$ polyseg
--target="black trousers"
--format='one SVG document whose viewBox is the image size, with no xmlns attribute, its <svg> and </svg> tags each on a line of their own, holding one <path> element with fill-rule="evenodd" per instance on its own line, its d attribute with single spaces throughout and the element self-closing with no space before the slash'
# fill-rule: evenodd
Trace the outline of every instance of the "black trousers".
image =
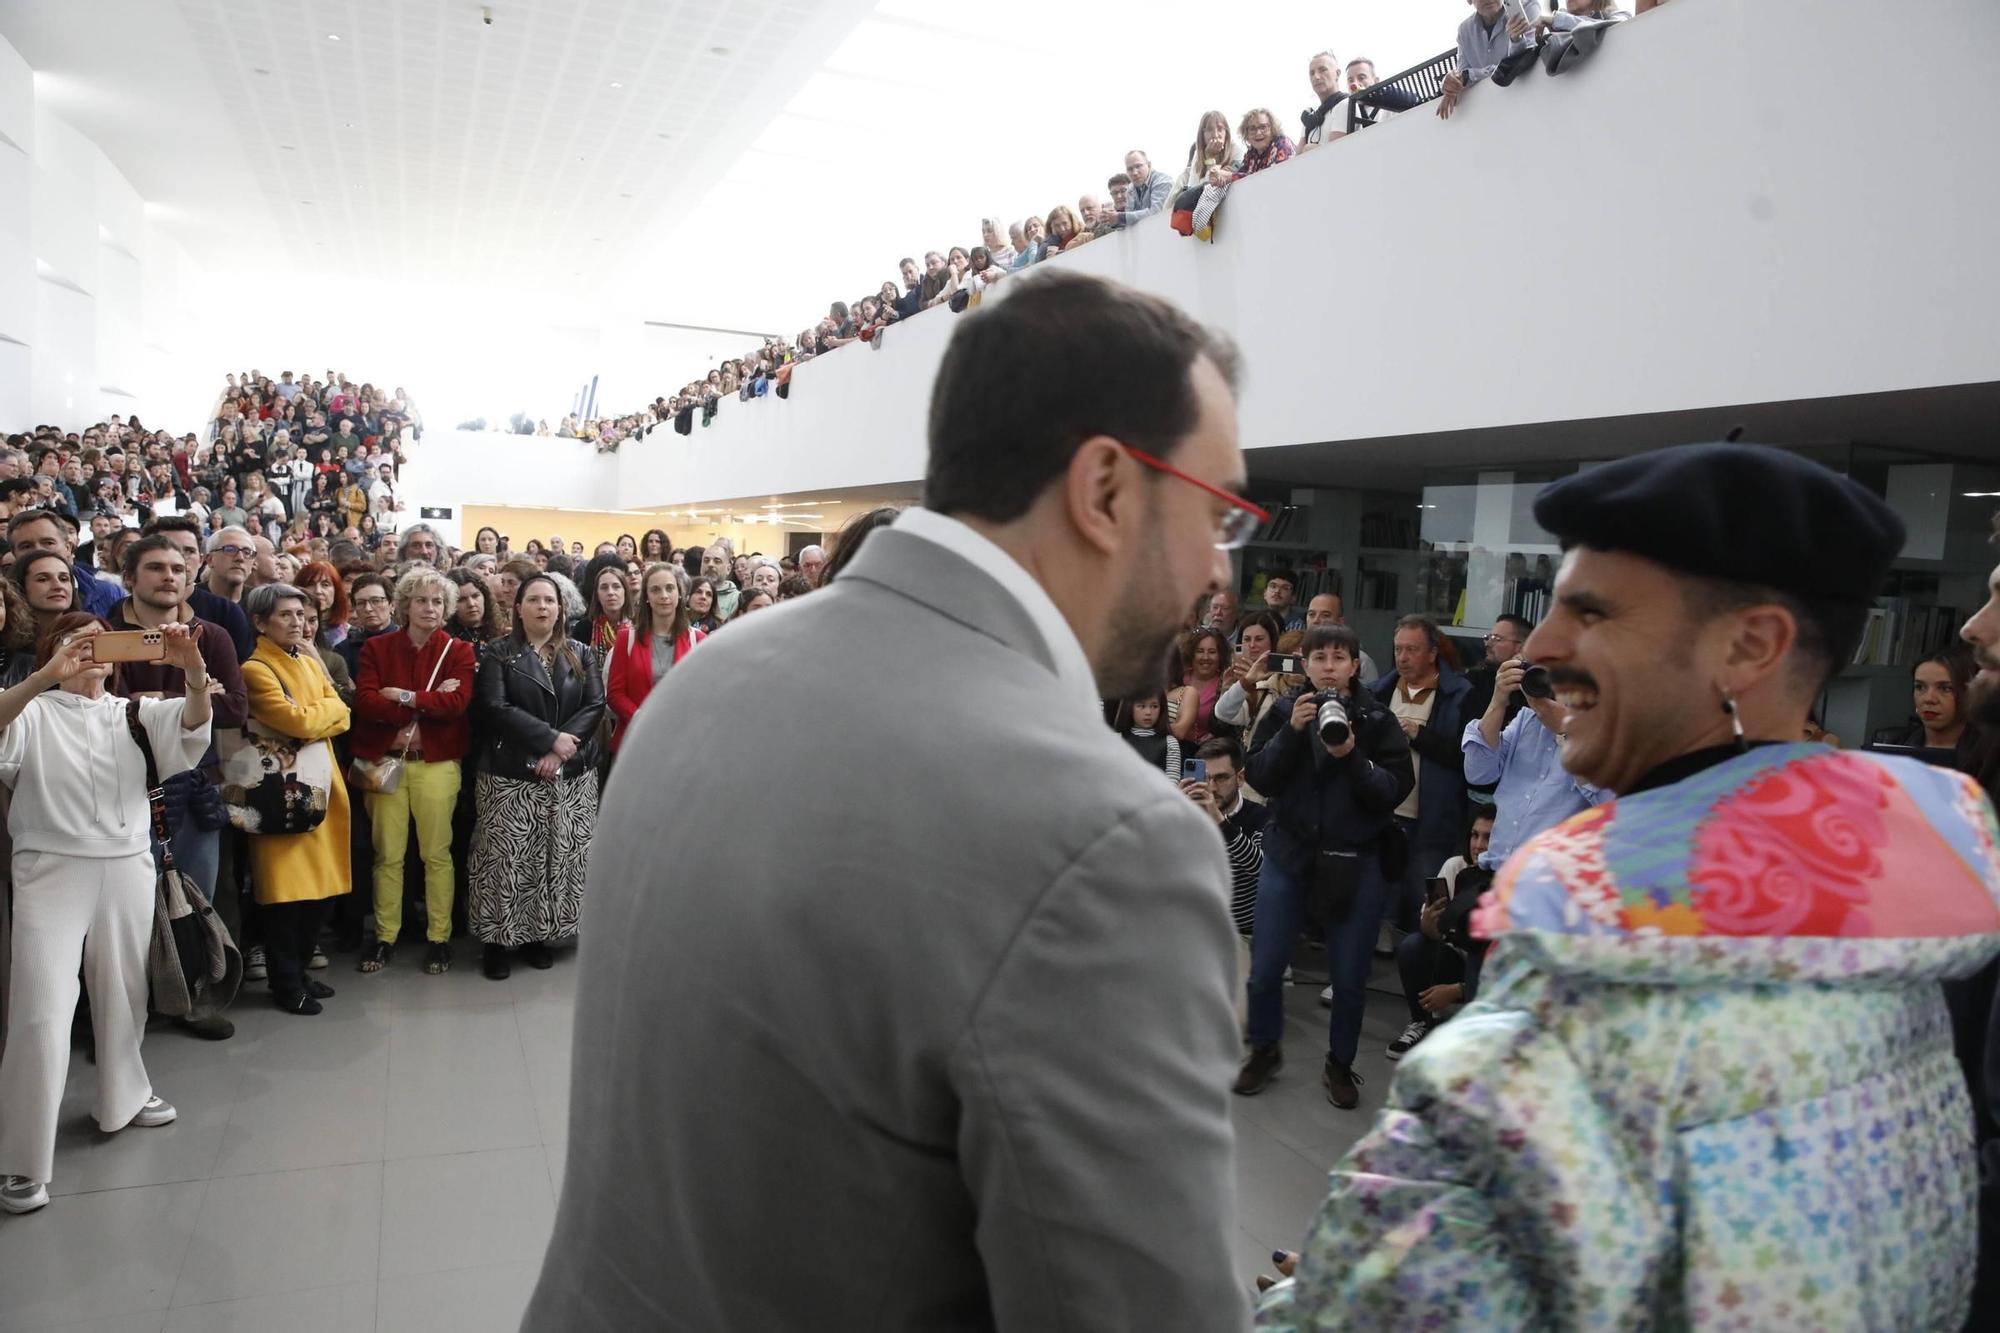
<svg viewBox="0 0 2000 1333">
<path fill-rule="evenodd" d="M 1432 940 L 1413 930 L 1399 941 L 1396 950 L 1397 965 L 1410 1016 L 1413 1021 L 1435 1021 L 1432 1015 L 1424 1009 L 1419 1000 L 1421 993 L 1430 986 L 1462 982 L 1467 978 L 1464 960 L 1458 952 L 1439 941 Z"/>
<path fill-rule="evenodd" d="M 267 904 L 260 908 L 266 952 L 270 990 L 278 996 L 289 999 L 303 993 L 306 968 L 334 899 L 316 899 L 298 902 Z"/>
</svg>

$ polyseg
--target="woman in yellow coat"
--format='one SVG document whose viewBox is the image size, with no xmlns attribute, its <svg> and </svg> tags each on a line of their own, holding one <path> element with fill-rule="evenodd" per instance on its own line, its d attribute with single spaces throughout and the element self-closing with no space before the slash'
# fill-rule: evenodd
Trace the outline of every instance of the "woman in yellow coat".
<svg viewBox="0 0 2000 1333">
<path fill-rule="evenodd" d="M 350 805 L 340 772 L 325 742 L 349 730 L 350 714 L 312 648 L 308 632 L 309 604 L 301 589 L 277 582 L 256 587 L 245 596 L 245 608 L 259 634 L 255 651 L 243 665 L 253 746 L 273 740 L 302 747 L 298 762 L 299 779 L 326 792 L 325 818 L 309 832 L 293 834 L 252 833 L 248 839 L 254 891 L 264 929 L 271 992 L 277 1007 L 291 1014 L 317 1014 L 335 992 L 305 971 L 332 899 L 350 891 Z"/>
</svg>

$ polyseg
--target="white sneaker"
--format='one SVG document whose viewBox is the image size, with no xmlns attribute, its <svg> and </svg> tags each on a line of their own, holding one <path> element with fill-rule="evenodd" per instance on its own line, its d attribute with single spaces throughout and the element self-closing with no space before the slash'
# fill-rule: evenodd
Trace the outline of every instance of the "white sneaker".
<svg viewBox="0 0 2000 1333">
<path fill-rule="evenodd" d="M 176 1107 L 154 1094 L 130 1123 L 139 1127 L 156 1127 L 168 1124 L 178 1119 Z"/>
<path fill-rule="evenodd" d="M 254 945 L 246 952 L 243 974 L 243 979 L 247 981 L 262 981 L 267 979 L 268 973 L 265 951 L 261 945 Z"/>
<path fill-rule="evenodd" d="M 1319 994 L 1319 1002 L 1321 1007 L 1331 1009 L 1333 1002 L 1333 988 L 1329 985 Z"/>
<path fill-rule="evenodd" d="M 307 965 L 307 970 L 323 970 L 329 966 L 328 956 L 320 949 L 316 947 L 313 952 Z"/>
<path fill-rule="evenodd" d="M 35 1211 L 47 1205 L 49 1200 L 46 1184 L 18 1176 L 9 1175 L 0 1180 L 0 1210 L 13 1214 L 23 1214 Z"/>
</svg>

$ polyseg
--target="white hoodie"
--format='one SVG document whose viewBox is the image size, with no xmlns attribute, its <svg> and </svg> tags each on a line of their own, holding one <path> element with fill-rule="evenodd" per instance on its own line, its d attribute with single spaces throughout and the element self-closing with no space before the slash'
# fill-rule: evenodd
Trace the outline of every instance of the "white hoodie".
<svg viewBox="0 0 2000 1333">
<path fill-rule="evenodd" d="M 110 858 L 148 851 L 150 822 L 143 758 L 127 727 L 125 698 L 107 694 L 97 698 L 53 689 L 33 699 L 19 717 L 0 732 L 0 779 L 15 791 L 8 819 L 15 852 L 42 852 L 74 857 Z M 139 717 L 148 735 L 162 779 L 198 765 L 210 741 L 209 723 L 189 731 L 182 728 L 183 699 L 141 700 Z"/>
</svg>

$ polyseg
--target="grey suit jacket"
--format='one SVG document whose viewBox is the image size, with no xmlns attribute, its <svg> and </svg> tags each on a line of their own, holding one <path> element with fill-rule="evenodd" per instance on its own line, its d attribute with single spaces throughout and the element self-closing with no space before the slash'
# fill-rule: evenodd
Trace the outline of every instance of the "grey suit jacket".
<svg viewBox="0 0 2000 1333">
<path fill-rule="evenodd" d="M 1247 1275 L 1231 1271 L 1235 1199 L 1228 1086 L 1238 1057 L 1227 857 L 1210 822 L 1101 722 L 1090 700 L 1063 703 L 1047 647 L 1019 602 L 974 565 L 930 541 L 891 529 L 876 534 L 836 584 L 723 631 L 674 668 L 639 713 L 610 785 L 590 866 L 581 945 L 567 1173 L 557 1224 L 524 1329 L 759 1333 L 930 1330 L 1237 1330 L 1248 1326 Z"/>
</svg>

